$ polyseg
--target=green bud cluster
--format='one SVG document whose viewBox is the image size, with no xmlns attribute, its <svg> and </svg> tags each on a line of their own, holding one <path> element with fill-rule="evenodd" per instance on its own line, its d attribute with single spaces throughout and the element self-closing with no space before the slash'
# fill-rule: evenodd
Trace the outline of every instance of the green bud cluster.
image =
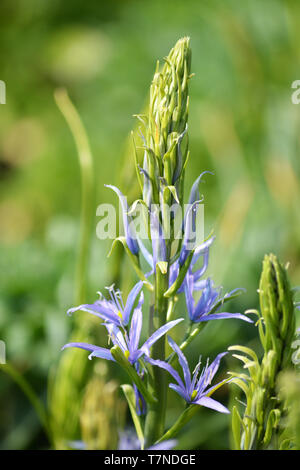
<svg viewBox="0 0 300 470">
<path fill-rule="evenodd" d="M 271 445 L 278 447 L 276 440 L 280 439 L 280 427 L 281 419 L 284 413 L 284 405 L 276 390 L 276 382 L 279 372 L 288 370 L 292 365 L 292 342 L 295 332 L 295 317 L 292 291 L 290 287 L 286 270 L 279 262 L 275 255 L 265 255 L 259 288 L 260 310 L 258 324 L 260 340 L 264 350 L 263 359 L 259 361 L 254 351 L 248 348 L 240 346 L 233 346 L 228 349 L 243 352 L 246 356 L 234 355 L 244 363 L 244 367 L 248 369 L 249 374 L 233 374 L 235 383 L 244 391 L 247 401 L 243 419 L 239 414 L 238 410 L 234 406 L 232 421 L 233 433 L 236 447 L 240 449 L 264 449 Z"/>
<path fill-rule="evenodd" d="M 178 200 L 182 199 L 184 171 L 188 156 L 188 146 L 187 127 L 189 100 L 188 91 L 188 82 L 190 77 L 191 57 L 191 51 L 188 37 L 179 40 L 165 59 L 165 63 L 161 71 L 159 61 L 157 65 L 153 80 L 150 89 L 150 96 L 148 112 L 146 116 L 139 116 L 144 126 L 144 156 L 143 169 L 150 181 L 144 183 L 144 199 L 147 204 L 159 202 L 161 192 L 166 186 L 176 188 Z"/>
<path fill-rule="evenodd" d="M 259 289 L 261 316 L 266 328 L 260 328 L 260 338 L 265 351 L 267 354 L 270 350 L 274 350 L 274 357 L 269 376 L 273 386 L 275 382 L 274 374 L 276 374 L 287 365 L 291 363 L 291 356 L 292 352 L 291 345 L 295 332 L 295 317 L 294 312 L 293 297 L 286 271 L 286 269 L 280 264 L 275 255 L 265 256 Z"/>
</svg>

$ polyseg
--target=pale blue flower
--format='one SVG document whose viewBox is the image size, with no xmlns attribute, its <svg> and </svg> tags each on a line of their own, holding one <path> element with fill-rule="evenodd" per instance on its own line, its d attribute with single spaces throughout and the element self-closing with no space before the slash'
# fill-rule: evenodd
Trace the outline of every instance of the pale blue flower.
<svg viewBox="0 0 300 470">
<path fill-rule="evenodd" d="M 107 322 L 112 323 L 118 326 L 125 326 L 128 324 L 135 301 L 143 286 L 143 282 L 139 281 L 130 292 L 125 305 L 124 305 L 121 293 L 119 290 L 115 290 L 113 285 L 107 288 L 111 299 L 107 300 L 102 297 L 93 304 L 85 304 L 69 309 L 67 313 L 71 314 L 78 310 L 82 310 L 97 316 Z"/>
<path fill-rule="evenodd" d="M 238 313 L 218 312 L 227 298 L 242 290 L 243 289 L 235 289 L 221 297 L 221 289 L 215 289 L 210 278 L 203 280 L 196 280 L 192 273 L 187 273 L 184 284 L 184 289 L 187 308 L 190 320 L 193 322 L 200 322 L 212 320 L 234 318 L 240 319 L 252 323 L 252 320 L 242 314 Z M 202 290 L 200 298 L 197 303 L 194 298 L 194 291 Z"/>
<path fill-rule="evenodd" d="M 230 413 L 228 409 L 220 403 L 210 397 L 214 390 L 222 384 L 227 382 L 227 380 L 222 381 L 213 386 L 210 386 L 213 379 L 219 367 L 221 358 L 225 356 L 228 352 L 220 353 L 210 365 L 206 364 L 200 373 L 201 362 L 199 362 L 192 376 L 185 356 L 173 339 L 168 336 L 168 341 L 171 347 L 178 357 L 179 362 L 182 368 L 184 381 L 180 376 L 176 370 L 168 363 L 163 361 L 146 357 L 147 362 L 153 365 L 164 369 L 170 373 L 177 383 L 170 383 L 169 387 L 181 396 L 188 404 L 195 404 L 207 407 L 223 413 Z"/>
<path fill-rule="evenodd" d="M 142 327 L 142 306 L 144 298 L 143 293 L 141 293 L 137 308 L 134 311 L 131 320 L 129 334 L 124 327 L 118 327 L 114 322 L 105 322 L 104 324 L 113 343 L 115 345 L 119 346 L 130 363 L 134 364 L 144 355 L 150 355 L 150 349 L 156 341 L 157 341 L 168 331 L 184 319 L 183 318 L 169 322 L 162 326 L 157 330 L 145 341 L 140 348 L 139 345 Z M 114 360 L 109 349 L 86 343 L 69 343 L 63 346 L 62 350 L 69 347 L 75 347 L 86 350 L 90 352 L 89 359 L 93 357 L 97 357 L 108 360 Z"/>
</svg>

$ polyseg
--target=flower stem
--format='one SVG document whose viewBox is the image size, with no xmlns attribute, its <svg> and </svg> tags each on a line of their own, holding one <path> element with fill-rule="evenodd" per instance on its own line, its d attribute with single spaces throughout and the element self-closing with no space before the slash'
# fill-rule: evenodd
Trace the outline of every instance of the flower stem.
<svg viewBox="0 0 300 470">
<path fill-rule="evenodd" d="M 159 443 L 172 438 L 176 436 L 177 434 L 187 422 L 189 422 L 192 417 L 196 414 L 201 407 L 198 405 L 192 404 L 188 406 L 187 407 L 179 417 L 173 426 L 161 437 L 160 437 L 156 443 Z"/>
<path fill-rule="evenodd" d="M 84 127 L 77 111 L 70 99 L 65 89 L 59 89 L 55 91 L 55 97 L 56 103 L 68 124 L 76 144 L 81 172 L 81 185 L 82 189 L 81 194 L 82 201 L 81 203 L 80 236 L 76 275 L 76 303 L 79 304 L 85 301 L 86 282 L 89 253 L 89 248 L 91 236 L 93 213 L 93 200 L 94 188 L 93 165 L 93 160 L 87 136 Z"/>
<path fill-rule="evenodd" d="M 147 414 L 145 426 L 145 437 L 147 446 L 152 445 L 164 432 L 166 406 L 167 390 L 166 376 L 163 370 L 157 367 L 153 368 L 154 387 L 157 402 L 150 406 Z M 168 271 L 163 273 L 157 265 L 156 273 L 155 294 L 153 316 L 152 322 L 154 331 L 165 324 L 168 306 L 168 301 L 164 296 L 164 292 L 166 291 L 168 284 Z M 152 357 L 156 359 L 165 360 L 165 336 L 154 344 Z"/>
</svg>

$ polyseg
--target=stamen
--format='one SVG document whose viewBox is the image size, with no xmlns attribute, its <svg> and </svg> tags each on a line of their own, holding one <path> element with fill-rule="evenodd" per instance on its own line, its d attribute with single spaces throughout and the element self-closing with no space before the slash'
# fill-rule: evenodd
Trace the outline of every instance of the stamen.
<svg viewBox="0 0 300 470">
<path fill-rule="evenodd" d="M 122 293 L 118 288 L 115 293 L 116 297 L 120 300 L 123 311 L 125 307 L 124 304 L 122 297 Z"/>
<path fill-rule="evenodd" d="M 118 298 L 116 292 L 114 288 L 114 284 L 113 284 L 110 286 L 106 287 L 106 288 L 109 292 L 111 299 L 118 309 L 118 310 L 122 310 L 122 308 L 118 300 Z"/>
<path fill-rule="evenodd" d="M 202 359 L 202 355 L 200 355 L 199 358 L 198 362 L 195 367 L 193 372 L 193 376 L 195 374 L 198 368 L 200 369 Z"/>
</svg>

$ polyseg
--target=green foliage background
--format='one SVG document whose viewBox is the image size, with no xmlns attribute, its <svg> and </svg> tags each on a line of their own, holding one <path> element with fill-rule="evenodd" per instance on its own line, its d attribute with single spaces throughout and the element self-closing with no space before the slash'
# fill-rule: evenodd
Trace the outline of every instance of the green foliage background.
<svg viewBox="0 0 300 470">
<path fill-rule="evenodd" d="M 0 337 L 7 345 L 7 358 L 29 381 L 42 398 L 46 402 L 47 376 L 59 359 L 61 345 L 66 343 L 74 322 L 64 314 L 74 301 L 74 279 L 80 208 L 80 175 L 75 146 L 66 124 L 54 102 L 53 93 L 57 87 L 65 86 L 79 111 L 88 133 L 95 162 L 96 194 L 94 207 L 103 202 L 117 202 L 112 194 L 103 187 L 105 183 L 120 184 L 125 193 L 127 176 L 122 176 L 125 158 L 133 158 L 126 149 L 126 137 L 136 124 L 132 115 L 143 110 L 157 58 L 162 59 L 180 36 L 191 36 L 193 78 L 190 88 L 190 120 L 191 156 L 186 178 L 187 187 L 202 170 L 214 170 L 215 177 L 208 176 L 201 189 L 205 197 L 206 234 L 214 227 L 217 237 L 213 248 L 209 271 L 216 283 L 228 290 L 235 287 L 247 287 L 247 293 L 230 304 L 231 312 L 258 307 L 257 289 L 263 254 L 274 251 L 284 263 L 290 262 L 289 273 L 293 285 L 300 285 L 300 239 L 299 235 L 300 171 L 300 107 L 291 103 L 292 82 L 300 78 L 300 4 L 295 0 L 226 0 L 151 0 L 115 0 L 108 2 L 98 0 L 63 2 L 56 0 L 2 0 L 0 7 L 1 80 L 5 81 L 7 89 L 6 104 L 0 106 Z M 48 444 L 33 409 L 15 384 L 0 371 L 0 448 L 46 448 Z M 199 354 L 212 357 L 232 344 L 246 344 L 256 348 L 256 327 L 231 320 L 210 323 L 189 353 L 192 360 L 197 361 Z M 204 410 L 180 436 L 179 448 L 228 448 L 230 417 Z M 111 275 L 107 257 L 109 243 L 98 240 L 94 229 L 87 296 L 92 301 L 99 290 L 109 283 Z M 126 293 L 135 280 L 133 271 L 123 279 L 122 288 Z M 219 391 L 219 400 L 229 403 L 229 388 Z M 230 357 L 223 369 L 239 367 Z M 175 398 L 169 420 L 178 403 Z"/>
</svg>

